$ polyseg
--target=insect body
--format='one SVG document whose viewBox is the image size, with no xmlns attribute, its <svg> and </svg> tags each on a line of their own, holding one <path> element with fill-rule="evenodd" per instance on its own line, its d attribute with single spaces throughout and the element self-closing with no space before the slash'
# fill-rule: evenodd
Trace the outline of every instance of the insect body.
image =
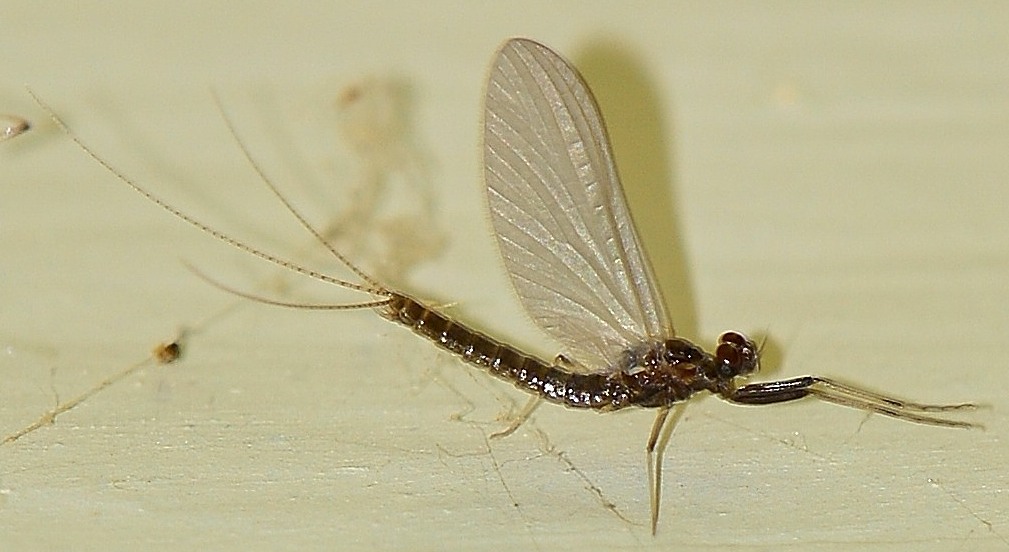
<svg viewBox="0 0 1009 552">
<path fill-rule="evenodd" d="M 722 335 L 723 354 L 739 354 L 740 362 L 711 356 L 686 340 L 674 337 L 662 342 L 642 343 L 637 348 L 623 351 L 616 365 L 585 373 L 572 370 L 571 365 L 548 363 L 468 328 L 405 295 L 394 294 L 380 312 L 382 316 L 411 328 L 417 333 L 489 372 L 547 400 L 570 407 L 612 411 L 632 406 L 647 407 L 668 407 L 700 391 L 727 392 L 724 388 L 734 376 L 754 370 L 757 362 L 757 349 L 744 337 L 736 333 Z"/>
<path fill-rule="evenodd" d="M 492 223 L 503 259 L 522 305 L 539 327 L 563 345 L 563 353 L 553 362 L 533 356 L 471 329 L 406 294 L 393 290 L 363 272 L 326 241 L 264 176 L 264 182 L 307 229 L 362 281 L 351 282 L 312 271 L 236 240 L 177 210 L 111 167 L 71 134 L 87 153 L 139 193 L 185 221 L 235 247 L 302 274 L 371 295 L 369 300 L 347 305 L 299 305 L 252 297 L 268 303 L 305 308 L 351 309 L 371 308 L 387 319 L 406 326 L 442 348 L 532 394 L 527 412 L 541 399 L 571 407 L 611 411 L 633 406 L 659 409 L 647 445 L 653 533 L 658 520 L 661 461 L 655 449 L 671 407 L 699 392 L 710 392 L 732 403 L 752 405 L 791 401 L 808 396 L 909 421 L 940 426 L 967 428 L 972 424 L 935 415 L 939 412 L 973 408 L 971 404 L 927 405 L 897 399 L 814 375 L 739 386 L 738 380 L 759 370 L 759 349 L 750 339 L 735 331 L 722 333 L 712 354 L 675 335 L 660 292 L 630 216 L 617 175 L 603 121 L 589 88 L 571 65 L 547 47 L 528 39 L 507 40 L 493 61 L 485 99 L 484 136 L 485 181 Z M 254 168 L 263 173 L 243 148 Z"/>
</svg>

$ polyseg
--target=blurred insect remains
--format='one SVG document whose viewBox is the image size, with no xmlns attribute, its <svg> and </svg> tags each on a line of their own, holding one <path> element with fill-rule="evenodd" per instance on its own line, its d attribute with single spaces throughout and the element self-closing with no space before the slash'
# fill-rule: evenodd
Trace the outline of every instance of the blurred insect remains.
<svg viewBox="0 0 1009 552">
<path fill-rule="evenodd" d="M 92 397 L 150 365 L 152 361 L 161 364 L 168 364 L 178 359 L 182 351 L 181 343 L 185 332 L 181 332 L 171 343 L 159 343 L 151 352 L 150 356 L 110 375 L 89 389 L 69 400 L 63 401 L 58 400 L 55 406 L 41 415 L 36 421 L 4 437 L 0 444 L 7 444 L 12 443 L 28 434 L 45 426 L 54 424 L 57 417 L 77 407 Z"/>
<path fill-rule="evenodd" d="M 11 139 L 27 132 L 31 127 L 30 122 L 26 119 L 17 116 L 6 114 L 0 114 L 0 142 Z"/>
<path fill-rule="evenodd" d="M 657 411 L 646 445 L 652 534 L 656 531 L 659 514 L 663 454 L 671 429 L 670 409 L 705 391 L 737 405 L 766 405 L 810 397 L 911 422 L 951 428 L 972 428 L 975 424 L 947 417 L 945 413 L 974 409 L 973 404 L 928 405 L 896 398 L 827 378 L 810 376 L 747 384 L 739 383 L 759 370 L 761 348 L 739 331 L 723 332 L 712 353 L 675 334 L 660 291 L 628 210 L 600 111 L 589 88 L 573 66 L 548 47 L 528 39 L 511 39 L 502 46 L 493 60 L 486 89 L 483 124 L 483 165 L 490 219 L 505 266 L 524 309 L 544 332 L 562 345 L 562 351 L 552 360 L 532 355 L 479 332 L 363 271 L 321 234 L 264 175 L 263 182 L 298 222 L 356 277 L 356 282 L 318 272 L 237 240 L 178 210 L 104 161 L 53 114 L 54 119 L 84 151 L 126 185 L 181 220 L 234 247 L 299 274 L 364 294 L 363 299 L 353 303 L 310 305 L 270 299 L 215 284 L 235 294 L 268 304 L 305 309 L 342 310 L 369 309 L 531 395 L 524 409 L 501 435 L 513 432 L 542 400 L 573 408 L 610 412 L 631 407 L 653 408 Z M 351 93 L 341 101 L 352 103 L 357 98 Z M 240 139 L 245 156 L 256 165 Z"/>
<path fill-rule="evenodd" d="M 183 351 L 181 336 L 168 343 L 159 343 L 153 347 L 151 353 L 155 361 L 161 364 L 169 364 L 174 362 L 180 358 Z"/>
<path fill-rule="evenodd" d="M 411 123 L 411 89 L 405 82 L 392 78 L 368 77 L 344 87 L 335 100 L 339 134 L 354 154 L 356 176 L 345 193 L 349 200 L 343 202 L 344 208 L 321 233 L 349 258 L 370 260 L 370 274 L 380 281 L 394 284 L 404 280 L 410 268 L 437 255 L 446 243 L 446 234 L 436 216 L 435 196 L 424 151 L 418 144 Z"/>
</svg>

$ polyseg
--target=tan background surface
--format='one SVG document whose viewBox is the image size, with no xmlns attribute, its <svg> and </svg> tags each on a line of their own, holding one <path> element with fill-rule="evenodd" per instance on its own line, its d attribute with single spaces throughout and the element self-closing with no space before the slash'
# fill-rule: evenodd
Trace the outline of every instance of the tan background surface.
<svg viewBox="0 0 1009 552">
<path fill-rule="evenodd" d="M 385 549 L 582 549 L 1009 550 L 1008 444 L 1009 212 L 1009 10 L 1001 3 L 858 4 L 822 10 L 809 3 L 726 4 L 502 3 L 217 3 L 77 3 L 76 11 L 8 0 L 0 24 L 0 112 L 22 113 L 39 123 L 35 132 L 0 146 L 0 433 L 8 435 L 147 356 L 152 345 L 233 305 L 238 307 L 199 326 L 179 364 L 141 369 L 17 442 L 0 445 L 0 549 Z M 337 215 L 358 175 L 354 157 L 337 136 L 332 97 L 369 74 L 409 83 L 416 148 L 423 152 L 447 248 L 409 275 L 409 289 L 441 302 L 458 301 L 457 311 L 495 335 L 517 339 L 548 355 L 555 352 L 521 316 L 496 256 L 482 210 L 479 165 L 480 96 L 487 65 L 498 43 L 514 34 L 535 37 L 564 53 L 585 71 L 608 117 L 629 196 L 682 333 L 706 344 L 727 327 L 771 336 L 769 377 L 822 373 L 930 402 L 973 400 L 992 406 L 971 416 L 988 430 L 962 431 L 916 426 L 813 402 L 768 408 L 736 408 L 706 397 L 687 409 L 669 448 L 660 535 L 650 536 L 643 453 L 651 412 L 599 416 L 547 406 L 510 439 L 487 442 L 498 415 L 521 396 L 370 314 L 289 311 L 237 300 L 197 279 L 181 260 L 243 289 L 278 271 L 234 252 L 150 206 L 97 166 L 54 129 L 21 87 L 28 82 L 103 157 L 185 210 L 258 246 L 296 256 L 310 241 L 260 187 L 222 123 L 209 90 L 217 89 L 257 158 L 316 221 Z M 347 297 L 313 288 L 298 296 L 333 302 Z"/>
</svg>

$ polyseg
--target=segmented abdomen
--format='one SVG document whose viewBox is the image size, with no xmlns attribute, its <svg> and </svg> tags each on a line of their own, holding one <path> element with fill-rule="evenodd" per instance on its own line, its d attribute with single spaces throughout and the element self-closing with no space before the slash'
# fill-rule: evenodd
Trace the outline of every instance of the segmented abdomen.
<svg viewBox="0 0 1009 552">
<path fill-rule="evenodd" d="M 604 374 L 576 374 L 545 362 L 451 320 L 442 314 L 405 295 L 395 294 L 379 311 L 383 317 L 406 326 L 442 348 L 460 356 L 469 363 L 485 369 L 495 376 L 512 383 L 517 387 L 538 394 L 547 400 L 571 407 L 613 410 L 629 406 L 628 390 L 621 382 Z"/>
</svg>

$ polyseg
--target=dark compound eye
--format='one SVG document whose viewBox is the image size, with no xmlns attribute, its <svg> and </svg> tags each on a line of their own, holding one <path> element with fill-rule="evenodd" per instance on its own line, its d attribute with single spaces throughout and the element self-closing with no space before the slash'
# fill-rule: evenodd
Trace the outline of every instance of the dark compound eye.
<svg viewBox="0 0 1009 552">
<path fill-rule="evenodd" d="M 716 357 L 719 364 L 735 368 L 739 366 L 741 361 L 741 358 L 739 350 L 735 344 L 728 342 L 723 342 L 716 348 Z"/>
<path fill-rule="evenodd" d="M 741 334 L 733 331 L 728 331 L 721 334 L 718 339 L 718 344 L 727 343 L 732 343 L 744 348 L 748 343 L 748 339 Z"/>
</svg>

